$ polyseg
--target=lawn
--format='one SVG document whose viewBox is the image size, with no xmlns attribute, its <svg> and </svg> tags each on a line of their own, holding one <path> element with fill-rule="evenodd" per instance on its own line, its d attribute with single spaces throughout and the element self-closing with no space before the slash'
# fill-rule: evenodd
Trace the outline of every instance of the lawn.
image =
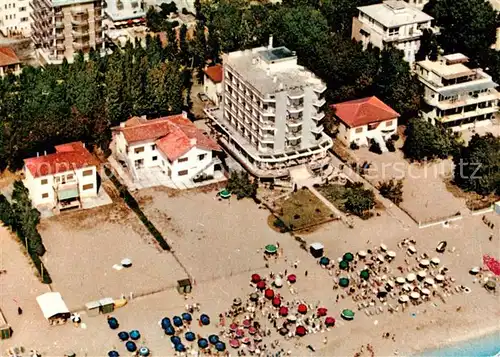
<svg viewBox="0 0 500 357">
<path fill-rule="evenodd" d="M 307 188 L 303 188 L 295 192 L 291 193 L 290 196 L 276 202 L 276 204 L 279 208 L 277 212 L 281 220 L 289 230 L 300 230 L 308 228 L 330 221 L 335 218 L 333 212 L 311 192 Z"/>
</svg>

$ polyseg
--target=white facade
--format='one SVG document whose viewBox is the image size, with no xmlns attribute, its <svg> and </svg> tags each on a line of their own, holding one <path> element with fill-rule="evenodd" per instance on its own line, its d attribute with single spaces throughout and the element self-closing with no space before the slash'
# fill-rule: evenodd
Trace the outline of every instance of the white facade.
<svg viewBox="0 0 500 357">
<path fill-rule="evenodd" d="M 205 73 L 204 78 L 204 92 L 211 101 L 217 106 L 219 105 L 222 97 L 222 90 L 223 92 L 222 82 L 215 82 L 210 79 Z"/>
<path fill-rule="evenodd" d="M 415 57 L 420 47 L 420 40 L 423 34 L 423 29 L 427 28 L 430 29 L 432 17 L 415 8 L 401 0 L 389 0 L 380 4 L 358 7 L 359 13 L 358 17 L 353 18 L 352 36 L 355 40 L 361 41 L 365 49 L 370 44 L 381 49 L 392 46 L 404 52 L 404 59 L 411 64 L 415 61 Z"/>
<path fill-rule="evenodd" d="M 105 12 L 109 19 L 110 19 L 114 22 L 131 20 L 146 17 L 145 5 L 143 0 L 106 0 L 106 5 Z"/>
<path fill-rule="evenodd" d="M 0 31 L 4 37 L 14 37 L 18 36 L 29 37 L 31 29 L 30 12 L 30 0 L 0 0 Z"/>
<path fill-rule="evenodd" d="M 338 133 L 336 138 L 343 142 L 348 147 L 353 141 L 359 146 L 369 146 L 369 139 L 373 139 L 377 141 L 382 148 L 385 147 L 385 143 L 391 136 L 397 132 L 397 118 L 392 119 L 372 124 L 367 124 L 356 127 L 350 127 L 344 123 L 340 122 L 338 128 Z"/>
<path fill-rule="evenodd" d="M 470 69 L 464 65 L 469 59 L 460 53 L 441 57 L 436 61 L 427 60 L 416 63 L 416 72 L 425 89 L 424 98 L 429 107 L 421 112 L 422 117 L 432 123 L 439 121 L 446 127 L 450 127 L 456 130 L 460 130 L 476 126 L 487 125 L 498 111 L 498 104 L 499 94 L 496 89 L 497 84 L 493 82 L 491 77 L 480 69 Z"/>
<path fill-rule="evenodd" d="M 422 10 L 424 7 L 430 0 L 403 0 L 405 1 L 410 5 L 418 9 Z"/>
</svg>

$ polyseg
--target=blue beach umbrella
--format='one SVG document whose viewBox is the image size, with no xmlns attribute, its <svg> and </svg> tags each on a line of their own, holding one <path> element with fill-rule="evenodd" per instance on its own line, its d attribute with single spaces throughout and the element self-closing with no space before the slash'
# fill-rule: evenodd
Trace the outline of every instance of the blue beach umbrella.
<svg viewBox="0 0 500 357">
<path fill-rule="evenodd" d="M 125 346 L 127 350 L 127 351 L 131 352 L 135 352 L 137 350 L 137 346 L 136 346 L 135 342 L 131 341 L 127 341 L 129 342 L 126 342 Z"/>
<path fill-rule="evenodd" d="M 118 320 L 116 318 L 112 317 L 109 317 L 107 321 L 110 328 L 113 329 L 117 329 L 119 326 Z"/>
<path fill-rule="evenodd" d="M 108 352 L 108 357 L 119 357 L 119 353 L 117 351 L 113 350 Z"/>
<path fill-rule="evenodd" d="M 166 332 L 164 333 L 170 336 L 174 335 L 175 333 L 174 327 L 172 326 L 167 326 L 164 331 Z"/>
<path fill-rule="evenodd" d="M 209 325 L 210 323 L 210 319 L 208 315 L 204 314 L 203 313 L 200 317 L 200 321 L 201 321 L 203 325 Z"/>
<path fill-rule="evenodd" d="M 129 334 L 131 339 L 134 340 L 138 340 L 141 336 L 139 331 L 137 330 L 131 330 Z"/>
<path fill-rule="evenodd" d="M 192 332 L 186 332 L 185 335 L 185 339 L 190 342 L 194 341 L 196 338 L 195 334 Z"/>
<path fill-rule="evenodd" d="M 330 260 L 328 257 L 322 257 L 319 262 L 320 262 L 320 264 L 325 266 L 329 264 Z"/>
<path fill-rule="evenodd" d="M 150 355 L 150 352 L 148 348 L 146 347 L 141 347 L 138 352 L 139 354 L 139 356 L 146 357 Z"/>
<path fill-rule="evenodd" d="M 118 336 L 121 341 L 127 341 L 129 338 L 129 334 L 127 332 L 123 331 L 122 331 L 118 333 Z"/>
<path fill-rule="evenodd" d="M 182 343 L 178 343 L 180 344 L 175 345 L 175 350 L 178 352 L 183 352 L 185 351 L 185 347 Z"/>
<path fill-rule="evenodd" d="M 171 320 L 167 317 L 166 317 L 161 320 L 161 325 L 164 330 L 165 328 L 166 330 L 167 326 L 171 326 L 172 325 Z"/>
<path fill-rule="evenodd" d="M 177 336 L 171 336 L 170 340 L 174 345 L 174 346 L 180 343 L 181 343 L 181 338 Z"/>
<path fill-rule="evenodd" d="M 219 342 L 219 337 L 216 335 L 213 334 L 208 337 L 209 342 L 214 345 L 218 342 Z"/>
<path fill-rule="evenodd" d="M 225 351 L 226 347 L 225 343 L 224 343 L 220 341 L 215 344 L 215 349 L 216 347 L 217 351 L 221 352 Z"/>
<path fill-rule="evenodd" d="M 187 322 L 191 322 L 192 321 L 192 317 L 191 314 L 187 313 L 183 313 L 182 315 L 182 319 Z"/>
<path fill-rule="evenodd" d="M 198 343 L 197 341 L 199 347 L 203 349 L 208 347 L 209 344 L 207 340 L 208 339 L 202 338 L 198 340 Z"/>
<path fill-rule="evenodd" d="M 181 327 L 183 324 L 182 319 L 178 316 L 174 316 L 172 320 L 174 325 L 174 326 L 179 327 Z"/>
</svg>

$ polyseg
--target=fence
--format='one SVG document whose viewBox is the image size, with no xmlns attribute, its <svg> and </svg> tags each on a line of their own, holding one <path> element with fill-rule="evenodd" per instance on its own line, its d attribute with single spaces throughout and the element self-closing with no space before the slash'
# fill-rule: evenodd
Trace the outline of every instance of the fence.
<svg viewBox="0 0 500 357">
<path fill-rule="evenodd" d="M 419 228 L 425 228 L 445 223 L 459 220 L 463 219 L 463 217 L 460 212 L 459 212 L 454 215 L 440 218 L 432 219 L 424 221 L 419 221 L 418 224 Z"/>
</svg>

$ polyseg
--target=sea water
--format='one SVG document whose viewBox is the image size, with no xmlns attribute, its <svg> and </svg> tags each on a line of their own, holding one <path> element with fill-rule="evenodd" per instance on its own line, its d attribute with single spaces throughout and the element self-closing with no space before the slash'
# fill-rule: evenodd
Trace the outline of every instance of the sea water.
<svg viewBox="0 0 500 357">
<path fill-rule="evenodd" d="M 487 357 L 500 356 L 500 331 L 499 331 L 480 338 L 461 342 L 450 346 L 434 350 L 426 351 L 418 357 Z"/>
</svg>

